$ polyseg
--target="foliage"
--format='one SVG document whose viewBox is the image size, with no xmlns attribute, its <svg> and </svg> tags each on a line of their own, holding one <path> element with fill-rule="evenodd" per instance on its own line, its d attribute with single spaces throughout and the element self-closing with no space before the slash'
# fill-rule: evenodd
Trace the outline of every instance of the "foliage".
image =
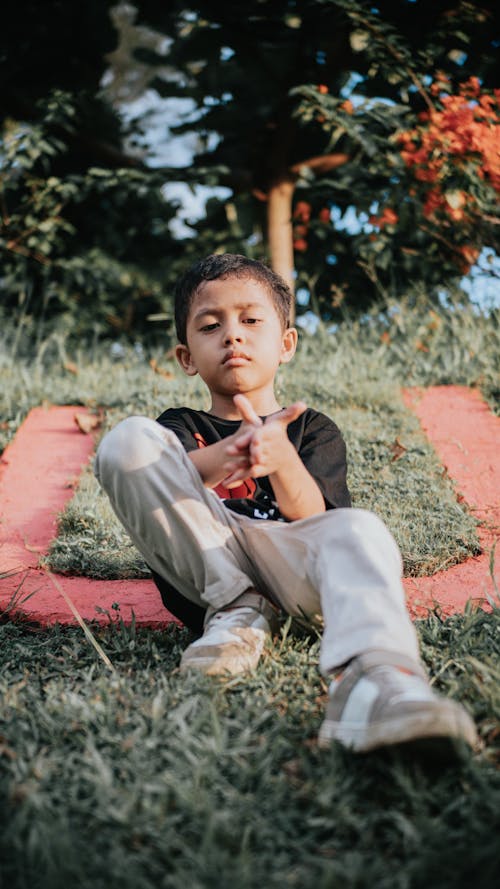
<svg viewBox="0 0 500 889">
<path fill-rule="evenodd" d="M 440 192 L 456 204 L 454 218 L 440 211 L 422 219 L 422 209 L 435 199 L 403 161 L 398 133 L 420 151 L 424 131 L 436 133 L 442 119 L 422 121 L 420 113 L 443 114 L 447 101 L 460 96 L 458 85 L 474 75 L 485 103 L 494 85 L 495 59 L 489 10 L 462 0 L 390 0 L 379 9 L 359 0 L 237 0 L 230 4 L 201 0 L 189 8 L 179 1 L 140 0 L 132 7 L 93 0 L 81 5 L 19 0 L 0 31 L 0 87 L 2 91 L 0 150 L 0 245 L 2 302 L 35 332 L 62 324 L 77 335 L 92 330 L 96 336 L 156 332 L 155 319 L 169 317 L 174 278 L 192 259 L 214 251 L 242 252 L 272 261 L 270 233 L 276 228 L 272 208 L 283 184 L 293 186 L 280 205 L 291 253 L 293 236 L 298 285 L 310 293 L 313 307 L 325 317 L 337 317 L 342 302 L 361 311 L 382 293 L 395 295 L 419 280 L 433 293 L 458 277 L 484 244 L 498 247 L 491 205 L 493 181 L 476 176 L 486 150 L 484 123 L 480 152 L 449 156 L 443 140 L 432 143 L 449 172 Z M 125 122 L 119 104 L 142 95 L 148 87 L 164 100 L 188 100 L 189 108 L 176 132 L 197 138 L 198 153 L 185 169 L 148 167 L 147 114 Z M 230 201 L 211 200 L 189 239 L 177 242 L 170 231 L 176 210 L 162 197 L 164 183 L 181 179 L 191 185 L 225 185 L 231 189 Z M 490 104 L 490 141 L 497 126 L 497 110 Z M 461 201 L 466 200 L 468 213 L 459 218 Z M 308 219 L 299 209 L 308 204 Z"/>
<path fill-rule="evenodd" d="M 138 158 L 126 154 L 123 149 L 127 133 L 118 116 L 99 89 L 99 79 L 106 67 L 104 49 L 111 49 L 116 36 L 109 17 L 109 4 L 90 3 L 78 14 L 83 28 L 75 59 L 72 35 L 76 20 L 61 12 L 59 2 L 44 4 L 43 17 L 30 0 L 21 0 L 0 39 L 1 76 L 6 98 L 2 111 L 0 190 L 0 247 L 2 302 L 36 332 L 41 324 L 45 332 L 58 324 L 77 335 L 90 332 L 98 335 L 120 331 L 133 335 L 137 328 L 148 331 L 147 316 L 168 309 L 168 269 L 176 251 L 168 226 L 175 210 L 165 202 L 161 191 L 165 178 L 147 169 Z M 23 10 L 25 35 L 20 43 L 21 17 Z M 12 71 L 18 71 L 20 83 L 12 84 Z M 47 46 L 40 42 L 41 34 L 50 33 Z M 48 45 L 53 46 L 54 58 L 47 59 Z M 18 70 L 22 61 L 26 64 L 22 74 Z"/>
<path fill-rule="evenodd" d="M 305 284 L 310 282 L 309 263 L 324 269 L 313 283 L 320 312 L 331 316 L 349 291 L 353 279 L 348 267 L 353 259 L 345 244 L 350 240 L 357 246 L 357 263 L 381 294 L 399 292 L 408 278 L 416 282 L 420 277 L 435 292 L 454 279 L 467 273 L 484 246 L 498 247 L 498 199 L 500 184 L 497 143 L 500 123 L 498 92 L 481 89 L 477 77 L 458 85 L 456 94 L 450 92 L 450 81 L 442 73 L 429 86 L 429 110 L 419 112 L 415 126 L 410 126 L 414 118 L 404 106 L 393 106 L 389 114 L 379 100 L 364 101 L 357 105 L 331 97 L 324 91 L 304 87 L 298 91 L 303 100 L 297 112 L 303 119 L 319 118 L 332 132 L 330 149 L 339 145 L 345 153 L 345 163 L 335 179 L 316 181 L 311 202 L 300 200 L 294 208 L 295 250 L 301 253 L 296 265 Z M 332 200 L 345 207 L 354 205 L 349 189 L 356 179 L 357 211 L 361 216 L 356 235 L 340 234 L 330 216 Z M 329 262 L 344 282 L 331 285 L 328 299 Z M 326 190 L 336 196 L 324 205 Z"/>
<path fill-rule="evenodd" d="M 412 130 L 397 135 L 397 142 L 402 146 L 401 155 L 417 183 L 423 185 L 420 196 L 413 188 L 413 194 L 423 203 L 422 212 L 424 217 L 433 223 L 437 237 L 450 249 L 447 238 L 454 233 L 453 223 L 461 223 L 458 232 L 464 243 L 451 245 L 461 272 L 467 273 L 496 224 L 500 224 L 500 218 L 495 216 L 500 192 L 500 153 L 498 149 L 500 128 L 500 89 L 490 94 L 483 90 L 477 77 L 458 85 L 458 95 L 451 94 L 449 79 L 442 73 L 431 86 L 429 91 L 437 98 L 431 108 L 419 115 L 420 123 Z"/>
<path fill-rule="evenodd" d="M 387 2 L 380 9 L 356 0 L 318 0 L 291 4 L 284 0 L 266 0 L 225 5 L 205 0 L 188 9 L 182 3 L 166 6 L 149 0 L 138 4 L 139 18 L 169 36 L 168 57 L 148 55 L 151 65 L 169 65 L 168 76 L 151 81 L 161 97 L 189 97 L 194 107 L 177 132 L 198 134 L 201 146 L 192 165 L 177 176 L 226 185 L 233 189 L 230 201 L 209 206 L 206 219 L 195 225 L 197 247 L 233 250 L 239 239 L 240 250 L 269 259 L 269 205 L 277 185 L 292 181 L 295 188 L 293 236 L 298 283 L 307 289 L 324 317 L 337 317 L 339 304 L 346 300 L 351 307 L 365 308 L 380 293 L 394 295 L 418 281 L 435 294 L 463 275 L 464 247 L 473 252 L 486 244 L 498 248 L 496 228 L 485 207 L 491 206 L 493 193 L 483 194 L 480 225 L 471 232 L 463 218 L 448 219 L 451 231 L 423 220 L 414 178 L 401 156 L 396 136 L 424 124 L 417 115 L 431 108 L 438 110 L 440 100 L 429 87 L 446 73 L 451 94 L 457 95 L 458 84 L 475 75 L 487 103 L 495 80 L 495 56 L 489 9 L 463 2 Z M 481 160 L 481 153 L 471 165 L 463 158 L 461 184 L 448 183 L 447 189 L 478 193 L 475 173 Z M 301 220 L 299 206 L 309 205 L 308 220 Z M 447 148 L 443 140 L 438 147 L 446 164 Z M 492 134 L 499 120 L 492 105 Z"/>
<path fill-rule="evenodd" d="M 326 701 L 326 686 L 317 673 L 318 641 L 292 634 L 286 624 L 253 675 L 228 681 L 179 674 L 176 668 L 190 634 L 174 626 L 163 632 L 124 627 L 117 615 L 109 627 L 93 630 L 115 669 L 108 672 L 79 629 L 55 627 L 47 630 L 9 622 L 0 627 L 0 689 L 3 699 L 0 774 L 1 811 L 0 882 L 14 889 L 119 889 L 183 889 L 186 885 L 203 889 L 307 887 L 379 887 L 383 889 L 464 889 L 479 879 L 480 889 L 493 889 L 497 882 L 497 845 L 500 784 L 497 770 L 499 697 L 497 613 L 469 612 L 442 621 L 437 613 L 417 623 L 423 654 L 436 690 L 461 700 L 474 716 L 484 745 L 482 752 L 455 763 L 394 752 L 355 757 L 337 748 L 323 752 L 314 744 Z"/>
</svg>

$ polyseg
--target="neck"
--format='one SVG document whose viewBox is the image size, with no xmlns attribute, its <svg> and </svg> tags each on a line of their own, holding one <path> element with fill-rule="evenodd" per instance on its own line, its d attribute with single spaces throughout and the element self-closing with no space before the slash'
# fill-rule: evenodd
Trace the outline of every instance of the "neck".
<svg viewBox="0 0 500 889">
<path fill-rule="evenodd" d="M 209 412 L 214 415 L 222 419 L 233 420 L 241 420 L 241 416 L 233 401 L 232 396 L 219 395 L 212 392 L 212 400 Z M 267 416 L 280 410 L 280 406 L 275 397 L 274 391 L 265 393 L 244 393 L 250 402 L 256 413 L 260 416 Z"/>
</svg>

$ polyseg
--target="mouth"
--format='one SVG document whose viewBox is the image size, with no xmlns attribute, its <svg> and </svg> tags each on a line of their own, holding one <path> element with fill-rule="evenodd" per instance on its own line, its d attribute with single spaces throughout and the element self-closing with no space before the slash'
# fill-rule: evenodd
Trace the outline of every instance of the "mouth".
<svg viewBox="0 0 500 889">
<path fill-rule="evenodd" d="M 223 360 L 223 365 L 227 367 L 236 367 L 243 366 L 249 362 L 249 357 L 243 353 L 233 353 L 235 352 L 226 354 Z"/>
</svg>

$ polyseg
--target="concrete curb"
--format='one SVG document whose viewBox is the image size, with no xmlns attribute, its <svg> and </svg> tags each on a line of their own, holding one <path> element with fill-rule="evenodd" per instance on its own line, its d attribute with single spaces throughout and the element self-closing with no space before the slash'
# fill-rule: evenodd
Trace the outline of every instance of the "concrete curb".
<svg viewBox="0 0 500 889">
<path fill-rule="evenodd" d="M 0 579 L 0 609 L 13 608 L 31 620 L 45 625 L 76 623 L 73 615 L 58 586 L 68 595 L 84 619 L 106 624 L 118 616 L 113 604 L 119 604 L 119 616 L 128 624 L 134 614 L 137 625 L 161 628 L 176 620 L 164 607 L 154 583 L 148 580 L 126 581 L 101 581 L 50 574 L 38 566 L 56 532 L 57 517 L 71 497 L 77 478 L 94 451 L 94 437 L 80 433 L 75 421 L 75 413 L 85 413 L 84 409 L 73 407 L 39 407 L 31 411 L 0 460 L 0 572 L 10 572 Z M 481 607 L 488 607 L 488 597 L 495 598 L 495 589 L 490 573 L 490 554 L 500 529 L 500 463 L 497 456 L 500 437 L 500 419 L 492 414 L 477 391 L 456 385 L 407 390 L 403 393 L 406 404 L 416 414 L 454 484 L 459 498 L 464 499 L 482 522 L 478 532 L 483 554 L 429 577 L 405 579 L 404 584 L 412 617 L 420 617 L 436 606 L 444 615 L 463 610 L 469 600 Z M 496 580 L 500 586 L 500 571 Z"/>
</svg>

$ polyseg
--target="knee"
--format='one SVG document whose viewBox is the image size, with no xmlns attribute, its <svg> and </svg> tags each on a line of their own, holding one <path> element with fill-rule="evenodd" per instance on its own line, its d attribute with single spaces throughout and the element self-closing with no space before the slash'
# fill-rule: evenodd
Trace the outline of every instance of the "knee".
<svg viewBox="0 0 500 889">
<path fill-rule="evenodd" d="M 399 571 L 402 571 L 402 557 L 397 543 L 388 527 L 381 518 L 371 511 L 360 509 L 352 509 L 353 532 L 363 543 L 365 548 L 373 553 L 380 560 L 388 559 L 392 563 L 397 565 Z"/>
<path fill-rule="evenodd" d="M 393 536 L 381 518 L 374 513 L 365 509 L 351 508 L 349 509 L 339 509 L 327 513 L 331 518 L 331 532 L 337 543 L 341 541 L 346 547 L 356 549 L 358 545 L 363 549 L 378 553 L 381 558 L 386 556 L 397 561 L 399 566 L 401 562 L 401 556 L 399 548 Z"/>
<path fill-rule="evenodd" d="M 360 535 L 376 536 L 380 536 L 390 535 L 388 528 L 380 517 L 374 513 L 368 510 L 356 508 L 350 508 L 350 523 L 353 533 Z"/>
<path fill-rule="evenodd" d="M 174 433 L 149 418 L 141 416 L 132 416 L 125 419 L 104 436 L 97 450 L 95 462 L 95 473 L 100 482 L 104 483 L 110 474 L 132 472 L 144 468 L 159 459 L 162 453 L 167 450 L 170 444 L 180 444 Z"/>
<path fill-rule="evenodd" d="M 381 518 L 373 512 L 365 509 L 357 508 L 349 508 L 351 509 L 337 510 L 346 526 L 347 532 L 357 536 L 368 537 L 383 538 L 387 536 L 392 537 L 391 533 Z"/>
</svg>

